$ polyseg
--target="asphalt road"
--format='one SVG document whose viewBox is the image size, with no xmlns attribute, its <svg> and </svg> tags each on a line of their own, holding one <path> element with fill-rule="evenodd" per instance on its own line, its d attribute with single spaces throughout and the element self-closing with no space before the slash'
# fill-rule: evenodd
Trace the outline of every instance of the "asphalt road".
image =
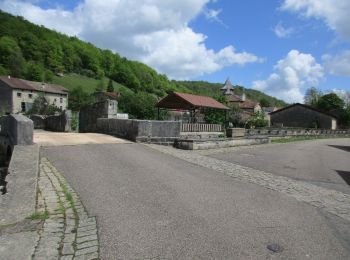
<svg viewBox="0 0 350 260">
<path fill-rule="evenodd" d="M 274 191 L 252 184 L 243 183 L 231 177 L 183 161 L 153 150 L 141 144 L 103 144 L 99 145 L 62 146 L 43 148 L 42 155 L 47 156 L 57 169 L 61 171 L 80 196 L 89 213 L 97 216 L 101 246 L 101 259 L 107 259 L 277 259 L 350 259 L 349 225 L 341 219 Z M 283 248 L 283 252 L 273 253 L 267 249 L 267 245 L 278 243 Z"/>
<path fill-rule="evenodd" d="M 218 159 L 261 170 L 273 173 L 277 175 L 286 176 L 295 179 L 309 182 L 314 184 L 346 193 L 350 193 L 350 138 L 342 139 L 330 139 L 306 141 L 281 144 L 274 144 L 259 146 L 243 147 L 239 147 L 232 149 L 226 149 L 219 153 L 208 155 Z"/>
</svg>

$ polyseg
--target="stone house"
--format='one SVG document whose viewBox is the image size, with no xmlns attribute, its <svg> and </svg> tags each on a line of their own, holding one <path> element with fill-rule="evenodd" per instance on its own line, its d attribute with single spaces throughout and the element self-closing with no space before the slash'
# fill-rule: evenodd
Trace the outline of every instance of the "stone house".
<svg viewBox="0 0 350 260">
<path fill-rule="evenodd" d="M 22 113 L 26 112 L 31 108 L 36 97 L 40 95 L 44 96 L 49 103 L 50 104 L 56 106 L 62 110 L 66 110 L 68 103 L 68 90 L 62 86 L 58 85 L 39 82 L 35 82 L 22 79 L 15 78 L 8 76 L 0 76 L 0 112 L 7 113 Z"/>
<path fill-rule="evenodd" d="M 247 98 L 246 97 L 245 92 L 240 95 L 235 94 L 234 92 L 234 88 L 229 78 L 225 81 L 225 82 L 224 86 L 220 89 L 222 93 L 226 98 L 227 101 L 230 106 L 235 106 L 239 108 L 243 111 L 246 116 L 255 112 L 260 111 L 261 111 L 261 107 L 259 103 L 251 100 Z"/>
<path fill-rule="evenodd" d="M 270 113 L 271 126 L 287 127 L 310 128 L 333 129 L 331 130 L 337 129 L 337 118 L 331 114 L 318 110 L 310 106 L 298 103 L 291 105 Z"/>
</svg>

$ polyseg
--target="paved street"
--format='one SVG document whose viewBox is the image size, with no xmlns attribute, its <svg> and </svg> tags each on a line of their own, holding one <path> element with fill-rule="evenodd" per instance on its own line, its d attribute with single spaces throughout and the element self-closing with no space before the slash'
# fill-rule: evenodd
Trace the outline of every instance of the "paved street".
<svg viewBox="0 0 350 260">
<path fill-rule="evenodd" d="M 266 171 L 274 174 L 308 182 L 324 187 L 341 191 L 350 194 L 350 137 L 343 139 L 329 139 L 314 141 L 297 142 L 285 144 L 277 144 L 249 147 L 238 147 L 229 149 L 204 151 L 204 153 L 214 158 L 235 163 L 257 169 Z"/>
<path fill-rule="evenodd" d="M 51 146 L 74 145 L 90 144 L 121 143 L 130 143 L 130 142 L 122 139 L 116 138 L 112 136 L 102 134 L 94 133 L 89 133 L 55 132 L 40 130 L 34 130 L 34 143 L 39 144 L 42 146 Z"/>
<path fill-rule="evenodd" d="M 66 178 L 79 195 L 89 214 L 97 216 L 102 259 L 260 259 L 264 258 L 299 259 L 348 259 L 350 255 L 350 230 L 347 218 L 349 211 L 337 206 L 331 198 L 343 200 L 347 207 L 348 197 L 342 193 L 333 193 L 327 189 L 317 189 L 278 175 L 271 184 L 257 180 L 254 169 L 245 168 L 193 152 L 174 150 L 173 148 L 135 144 L 104 144 L 92 145 L 43 147 L 42 152 Z M 275 254 L 266 248 L 271 244 L 279 244 L 283 250 Z M 326 197 L 325 205 L 315 204 L 318 197 Z M 273 178 L 275 175 L 265 173 L 264 179 Z M 299 188 L 303 196 L 296 198 L 296 192 Z M 294 187 L 293 191 L 285 187 L 285 183 Z M 306 193 L 302 188 L 309 189 Z M 311 196 L 313 200 L 308 201 Z"/>
</svg>

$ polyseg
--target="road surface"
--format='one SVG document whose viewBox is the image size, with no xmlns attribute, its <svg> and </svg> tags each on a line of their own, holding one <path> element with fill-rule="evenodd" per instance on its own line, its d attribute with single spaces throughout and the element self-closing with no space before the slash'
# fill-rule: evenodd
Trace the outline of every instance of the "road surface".
<svg viewBox="0 0 350 260">
<path fill-rule="evenodd" d="M 140 144 L 102 144 L 98 145 L 60 146 L 43 147 L 41 156 L 46 156 L 65 177 L 78 193 L 90 214 L 97 215 L 102 259 L 268 259 L 272 258 L 285 259 L 350 259 L 350 224 L 345 220 L 278 192 L 254 184 L 243 182 L 221 173 L 187 162 Z M 272 244 L 277 244 L 282 248 L 281 252 L 275 253 L 266 248 Z M 287 144 L 284 149 L 291 149 Z"/>
<path fill-rule="evenodd" d="M 212 157 L 229 162 L 233 162 L 238 164 L 273 173 L 274 174 L 308 182 L 317 185 L 350 194 L 350 138 L 342 139 L 330 139 L 296 142 L 285 144 L 277 144 L 246 147 L 241 147 L 212 151 L 203 152 Z"/>
</svg>

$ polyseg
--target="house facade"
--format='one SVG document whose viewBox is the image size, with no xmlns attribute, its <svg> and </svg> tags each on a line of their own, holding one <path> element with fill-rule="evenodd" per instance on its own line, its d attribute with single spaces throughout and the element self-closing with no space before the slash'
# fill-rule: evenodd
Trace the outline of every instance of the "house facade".
<svg viewBox="0 0 350 260">
<path fill-rule="evenodd" d="M 40 95 L 45 97 L 49 104 L 57 107 L 62 110 L 66 110 L 68 105 L 68 90 L 63 87 L 63 86 L 38 82 L 29 81 L 21 79 L 14 78 L 9 76 L 0 76 L 0 112 L 5 113 L 24 113 L 31 109 L 35 99 Z"/>
<path fill-rule="evenodd" d="M 337 129 L 337 118 L 331 114 L 320 111 L 311 107 L 307 105 L 297 103 L 283 108 L 276 111 L 270 113 L 271 126 L 286 127 L 314 128 L 329 129 Z"/>
</svg>

